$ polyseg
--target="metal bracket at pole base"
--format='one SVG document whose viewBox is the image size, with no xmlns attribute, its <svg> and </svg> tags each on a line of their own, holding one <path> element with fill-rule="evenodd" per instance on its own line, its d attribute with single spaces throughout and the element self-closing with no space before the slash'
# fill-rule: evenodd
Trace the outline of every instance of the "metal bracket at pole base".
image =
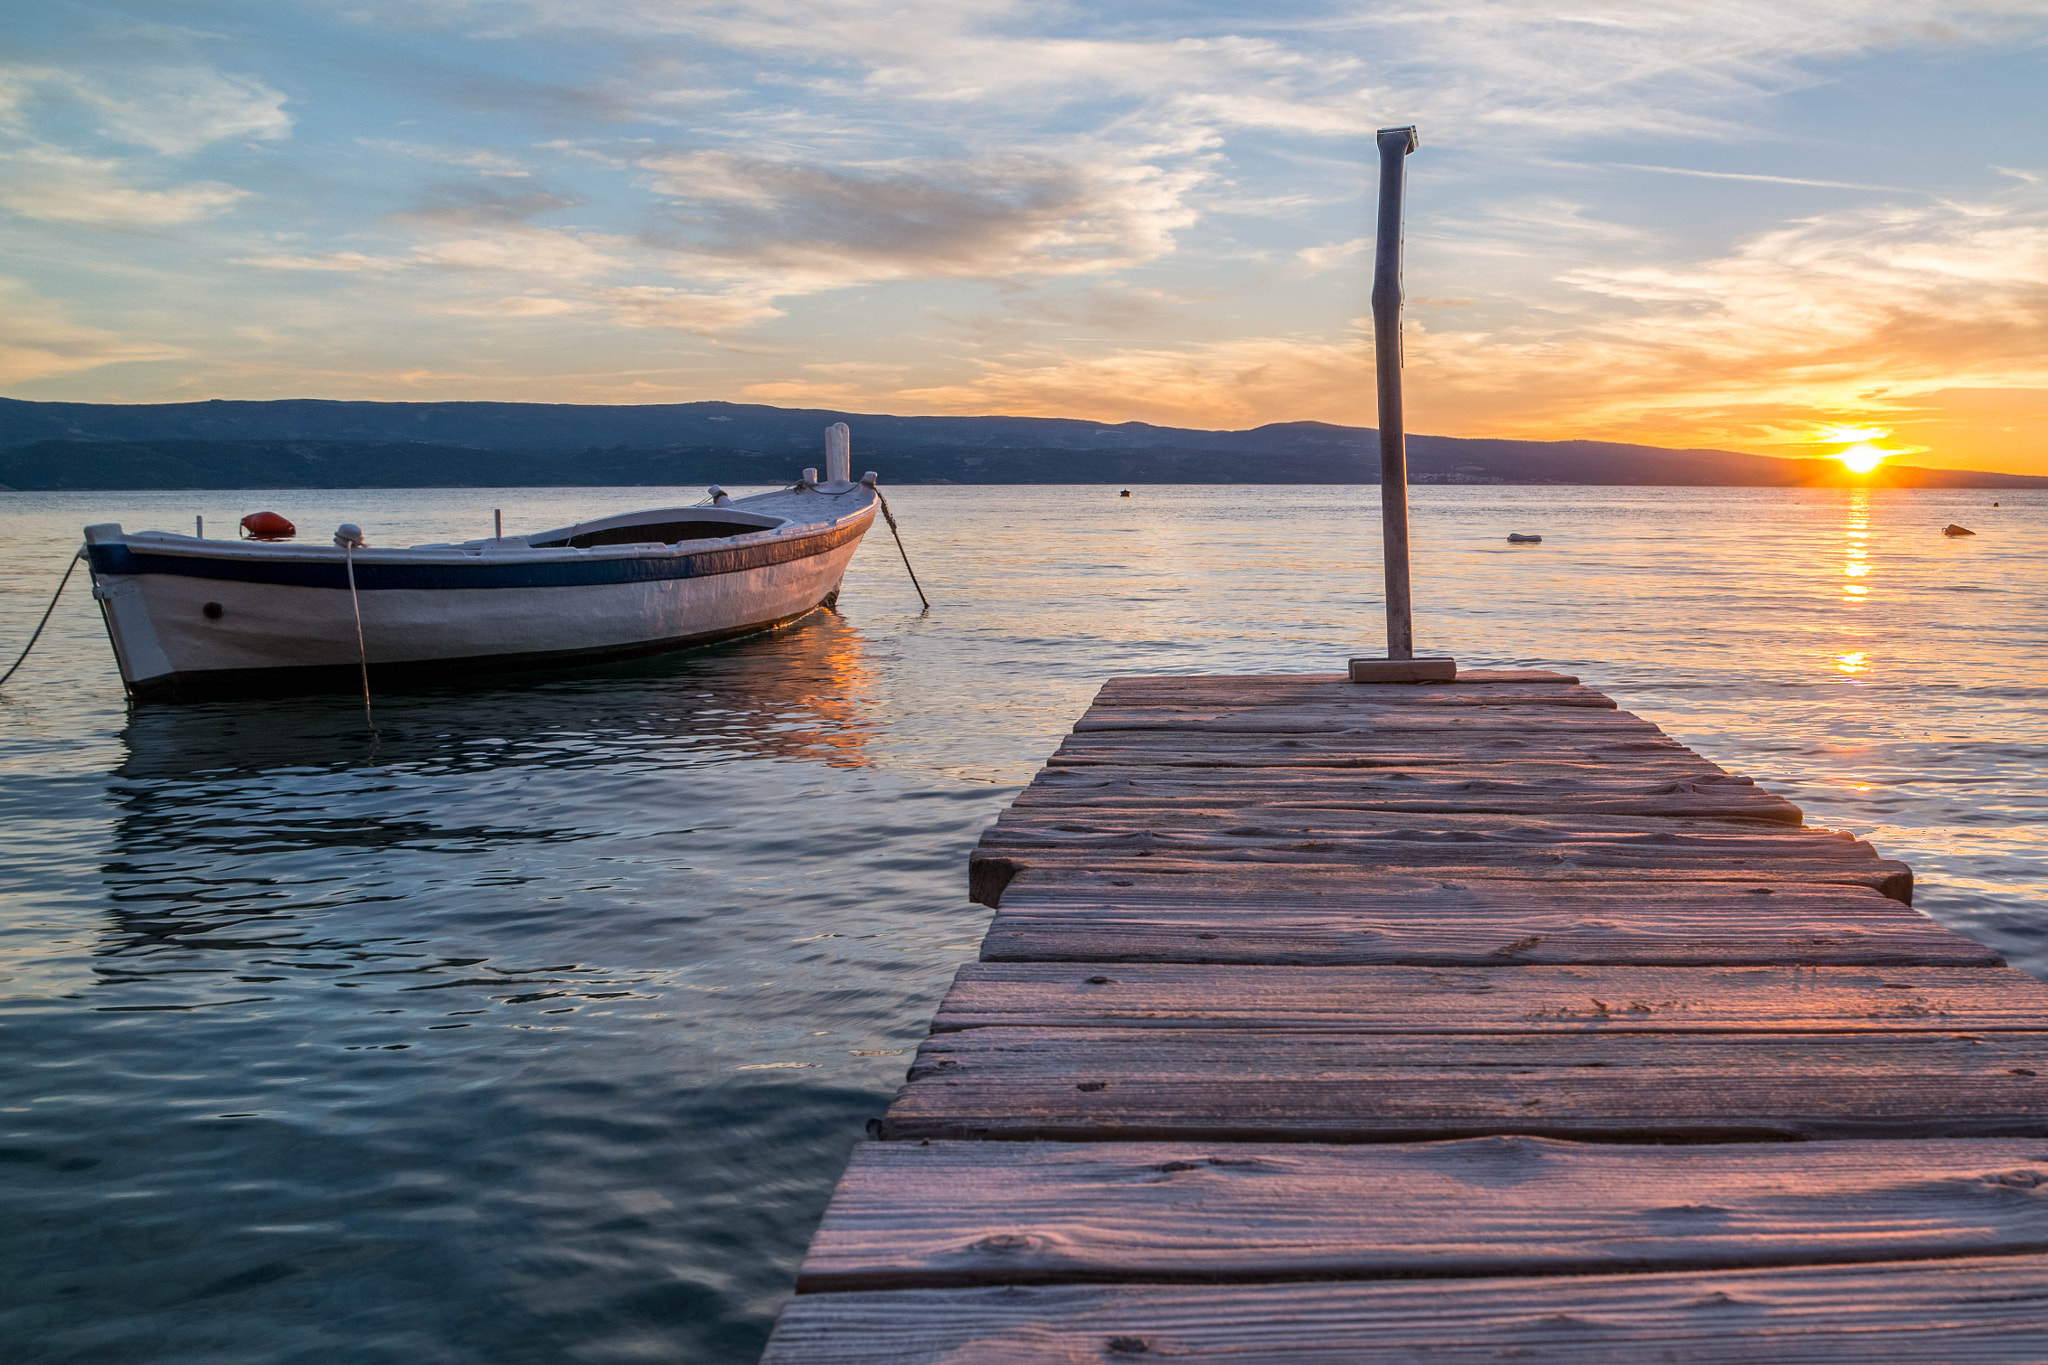
<svg viewBox="0 0 2048 1365">
<path fill-rule="evenodd" d="M 1348 679 L 1354 683 L 1414 683 L 1453 682 L 1457 679 L 1458 669 L 1455 659 L 1439 657 L 1413 658 L 1385 658 L 1359 657 L 1348 660 Z"/>
</svg>

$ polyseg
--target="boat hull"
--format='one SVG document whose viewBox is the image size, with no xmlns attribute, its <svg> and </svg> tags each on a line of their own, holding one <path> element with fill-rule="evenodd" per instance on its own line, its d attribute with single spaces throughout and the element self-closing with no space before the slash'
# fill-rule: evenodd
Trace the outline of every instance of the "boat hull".
<svg viewBox="0 0 2048 1365">
<path fill-rule="evenodd" d="M 873 514 L 871 510 L 801 534 L 768 536 L 734 547 L 427 555 L 359 550 L 352 564 L 331 550 L 272 556 L 125 540 L 87 546 L 96 589 L 127 690 L 137 701 L 201 697 L 357 682 L 363 658 L 376 679 L 556 666 L 664 652 L 786 625 L 832 600 Z M 356 632 L 356 603 L 361 610 L 361 653 Z"/>
</svg>

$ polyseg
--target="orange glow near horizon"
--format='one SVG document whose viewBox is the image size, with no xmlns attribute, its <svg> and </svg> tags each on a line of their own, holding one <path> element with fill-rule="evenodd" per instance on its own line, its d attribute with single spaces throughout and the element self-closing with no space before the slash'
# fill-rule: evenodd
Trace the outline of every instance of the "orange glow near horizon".
<svg viewBox="0 0 2048 1365">
<path fill-rule="evenodd" d="M 1851 471 L 1858 474 L 1869 474 L 1877 468 L 1894 452 L 1883 450 L 1866 440 L 1850 446 L 1834 456 Z"/>
</svg>

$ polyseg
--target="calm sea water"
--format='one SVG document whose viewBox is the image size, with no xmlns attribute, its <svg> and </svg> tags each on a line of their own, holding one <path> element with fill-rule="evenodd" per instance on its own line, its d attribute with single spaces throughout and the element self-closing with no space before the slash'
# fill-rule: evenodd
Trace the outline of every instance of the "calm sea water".
<svg viewBox="0 0 2048 1365">
<path fill-rule="evenodd" d="M 744 1362 L 757 1355 L 849 1146 L 884 1105 L 955 966 L 971 959 L 988 914 L 964 900 L 966 851 L 1112 672 L 1332 670 L 1380 640 L 1375 490 L 1364 488 L 902 488 L 891 495 L 935 607 L 921 616 L 886 533 L 869 539 L 851 570 L 839 612 L 774 637 L 650 662 L 379 698 L 375 743 L 348 696 L 127 711 L 96 614 L 78 579 L 0 706 L 0 1342 L 16 1362 Z M 2040 493 L 1430 488 L 1415 490 L 1420 641 L 1468 663 L 1568 668 L 1704 752 L 1916 865 L 1924 910 L 2048 976 L 2048 497 Z M 0 495 L 0 647 L 11 661 L 88 520 L 180 529 L 273 506 L 309 530 L 355 519 L 382 545 L 482 535 L 496 506 L 512 530 L 702 494 L 693 489 Z"/>
</svg>

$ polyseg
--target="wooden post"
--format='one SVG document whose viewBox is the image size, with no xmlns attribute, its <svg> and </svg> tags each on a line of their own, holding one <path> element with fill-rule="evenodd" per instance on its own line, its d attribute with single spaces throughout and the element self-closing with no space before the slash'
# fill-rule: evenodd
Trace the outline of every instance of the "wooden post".
<svg viewBox="0 0 2048 1365">
<path fill-rule="evenodd" d="M 851 481 L 850 466 L 850 430 L 846 422 L 833 423 L 825 429 L 825 478 L 828 483 L 847 483 Z"/>
<path fill-rule="evenodd" d="M 1402 236 L 1406 157 L 1419 146 L 1414 126 L 1379 130 L 1377 137 L 1381 166 L 1374 283 L 1371 298 L 1374 319 L 1387 639 L 1386 657 L 1349 660 L 1349 676 L 1356 682 L 1401 682 L 1446 681 L 1456 677 L 1455 660 L 1414 658 L 1405 441 L 1401 380 Z"/>
<path fill-rule="evenodd" d="M 1401 380 L 1402 239 L 1406 157 L 1418 146 L 1415 127 L 1379 130 L 1377 137 L 1381 166 L 1374 283 L 1371 298 L 1375 335 L 1388 659 L 1413 659 L 1413 642 L 1408 533 L 1407 478 Z"/>
</svg>

